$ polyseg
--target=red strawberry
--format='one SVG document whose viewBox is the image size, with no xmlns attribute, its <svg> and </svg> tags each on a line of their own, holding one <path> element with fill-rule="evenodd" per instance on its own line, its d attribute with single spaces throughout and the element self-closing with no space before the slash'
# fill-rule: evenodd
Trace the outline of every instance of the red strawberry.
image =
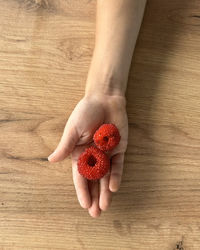
<svg viewBox="0 0 200 250">
<path fill-rule="evenodd" d="M 79 156 L 78 163 L 78 170 L 81 175 L 90 180 L 96 180 L 101 178 L 108 172 L 110 165 L 110 161 L 108 157 L 104 152 L 97 148 L 93 146 L 92 146 L 88 148 Z"/>
<path fill-rule="evenodd" d="M 93 139 L 95 143 L 98 148 L 104 151 L 108 151 L 113 149 L 116 145 L 118 145 L 121 138 L 119 132 L 117 128 L 114 124 L 103 124 L 95 133 L 93 137 Z"/>
</svg>

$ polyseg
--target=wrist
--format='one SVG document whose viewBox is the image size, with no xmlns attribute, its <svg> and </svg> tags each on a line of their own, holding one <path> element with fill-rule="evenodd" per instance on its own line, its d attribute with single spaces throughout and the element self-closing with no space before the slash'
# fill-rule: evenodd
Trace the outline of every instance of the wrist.
<svg viewBox="0 0 200 250">
<path fill-rule="evenodd" d="M 119 86 L 122 84 L 118 84 L 117 86 L 116 82 L 120 80 L 114 77 L 116 76 L 106 76 L 108 75 L 103 76 L 102 73 L 98 78 L 98 74 L 97 74 L 87 79 L 85 93 L 87 95 L 91 95 L 95 93 L 99 93 L 100 95 L 117 96 L 125 96 L 125 90 L 124 90 Z"/>
<path fill-rule="evenodd" d="M 85 97 L 83 97 L 85 101 L 91 104 L 92 103 L 98 103 L 100 106 L 105 108 L 105 110 L 107 110 L 107 106 L 110 105 L 114 106 L 112 107 L 117 107 L 118 110 L 122 110 L 126 109 L 126 97 L 122 95 L 111 95 L 100 93 L 96 91 L 92 92 L 94 93 L 86 92 L 84 96 Z"/>
<path fill-rule="evenodd" d="M 96 92 L 107 95 L 113 95 L 124 96 L 125 94 L 128 76 L 125 69 L 123 69 L 123 65 L 121 65 L 116 61 L 115 61 L 111 58 L 105 57 L 102 55 L 98 56 L 99 53 L 94 53 L 88 74 L 85 91 L 86 95 L 89 94 Z"/>
</svg>

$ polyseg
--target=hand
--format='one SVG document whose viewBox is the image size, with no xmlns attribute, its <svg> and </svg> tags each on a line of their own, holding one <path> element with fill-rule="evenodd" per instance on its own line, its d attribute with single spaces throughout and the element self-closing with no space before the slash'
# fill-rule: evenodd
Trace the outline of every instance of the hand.
<svg viewBox="0 0 200 250">
<path fill-rule="evenodd" d="M 123 169 L 124 156 L 127 146 L 128 130 L 128 126 L 126 110 L 126 102 L 125 97 L 120 96 L 96 95 L 86 96 L 77 104 L 67 122 L 61 139 L 55 151 L 48 158 L 50 162 L 57 162 L 64 159 L 71 154 L 72 162 L 73 180 L 80 205 L 84 208 L 88 209 L 89 214 L 93 217 L 98 217 L 103 209 L 104 212 L 110 205 L 112 196 L 112 192 L 116 192 L 120 186 Z M 82 151 L 92 143 L 94 132 L 104 123 L 112 123 L 116 125 L 119 130 L 121 137 L 119 145 L 113 149 L 109 156 L 111 160 L 111 166 L 109 171 L 102 179 L 95 181 L 89 181 L 79 174 L 77 167 L 77 161 Z"/>
</svg>

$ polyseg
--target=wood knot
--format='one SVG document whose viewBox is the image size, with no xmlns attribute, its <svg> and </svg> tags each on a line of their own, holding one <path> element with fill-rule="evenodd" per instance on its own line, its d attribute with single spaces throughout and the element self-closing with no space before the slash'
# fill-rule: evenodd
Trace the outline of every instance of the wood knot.
<svg viewBox="0 0 200 250">
<path fill-rule="evenodd" d="M 180 241 L 176 243 L 176 246 L 174 250 L 184 250 L 183 243 L 183 241 Z"/>
<path fill-rule="evenodd" d="M 37 10 L 41 8 L 48 9 L 49 9 L 50 5 L 49 4 L 49 0 L 24 0 L 23 3 L 24 7 L 29 10 Z"/>
<path fill-rule="evenodd" d="M 187 25 L 196 26 L 200 26 L 200 17 L 198 9 L 194 8 L 178 8 L 180 9 L 175 9 L 170 12 L 168 16 L 169 19 L 175 23 L 178 23 L 180 25 Z"/>
<path fill-rule="evenodd" d="M 77 61 L 77 59 L 80 63 L 80 59 L 81 60 L 85 62 L 86 59 L 90 60 L 89 59 L 92 55 L 92 43 L 90 38 L 84 38 L 78 39 L 75 38 L 71 39 L 64 40 L 59 44 L 58 48 L 64 55 L 69 61 Z"/>
</svg>

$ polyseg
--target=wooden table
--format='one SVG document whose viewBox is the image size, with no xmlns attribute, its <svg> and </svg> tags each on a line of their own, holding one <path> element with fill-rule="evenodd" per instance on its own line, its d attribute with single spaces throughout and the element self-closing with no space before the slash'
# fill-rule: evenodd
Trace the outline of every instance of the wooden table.
<svg viewBox="0 0 200 250">
<path fill-rule="evenodd" d="M 17 249 L 21 250 L 44 249 L 97 249 L 172 250 L 177 249 L 200 250 L 200 4 L 199 0 L 171 0 L 167 1 L 157 0 L 149 0 L 146 9 L 144 19 L 132 62 L 127 92 L 129 124 L 129 145 L 126 155 L 123 179 L 120 191 L 114 194 L 111 207 L 97 219 L 90 217 L 87 211 L 79 206 L 73 184 L 70 158 L 55 164 L 49 164 L 46 159 L 56 146 L 62 133 L 64 125 L 73 109 L 84 93 L 85 82 L 94 44 L 95 20 L 95 0 L 37 0 L 6 0 L 0 0 L 0 250 Z"/>
</svg>

